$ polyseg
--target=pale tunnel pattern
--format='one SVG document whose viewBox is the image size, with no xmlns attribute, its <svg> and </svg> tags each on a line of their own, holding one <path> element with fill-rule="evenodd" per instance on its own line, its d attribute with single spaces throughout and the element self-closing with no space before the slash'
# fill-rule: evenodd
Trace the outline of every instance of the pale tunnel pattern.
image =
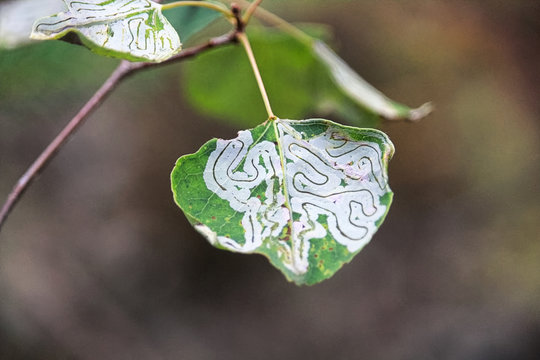
<svg viewBox="0 0 540 360">
<path fill-rule="evenodd" d="M 282 167 L 274 144 L 268 141 L 262 141 L 252 146 L 253 140 L 250 131 L 241 131 L 236 139 L 230 140 L 218 140 L 216 149 L 210 155 L 204 174 L 204 180 L 208 188 L 222 199 L 227 200 L 233 210 L 243 213 L 242 226 L 245 231 L 245 238 L 240 241 L 217 234 L 217 241 L 222 245 L 230 250 L 247 253 L 252 252 L 262 245 L 264 239 L 278 236 L 289 220 L 288 208 L 284 207 L 285 197 L 281 189 L 283 178 Z M 265 186 L 264 201 L 252 195 L 252 191 L 264 181 Z"/>
<path fill-rule="evenodd" d="M 380 198 L 390 192 L 387 182 L 386 170 L 382 162 L 383 155 L 378 143 L 352 141 L 338 128 L 330 127 L 321 134 L 307 138 L 298 130 L 302 126 L 300 121 L 276 120 L 278 144 L 265 140 L 254 144 L 250 131 L 241 131 L 235 140 L 218 140 L 216 149 L 211 153 L 204 172 L 205 183 L 209 190 L 228 202 L 233 210 L 244 214 L 241 225 L 245 230 L 244 239 L 233 239 L 211 231 L 200 229 L 211 241 L 231 250 L 241 252 L 254 252 L 260 247 L 273 248 L 288 269 L 299 275 L 307 272 L 309 268 L 309 251 L 312 239 L 321 239 L 329 235 L 351 252 L 357 252 L 368 242 L 377 229 L 377 222 L 386 214 L 386 206 L 380 203 Z M 265 197 L 257 196 L 264 182 Z M 386 142 L 381 134 L 381 143 Z M 283 155 L 284 165 L 279 157 Z"/>
<path fill-rule="evenodd" d="M 76 29 L 79 33 L 100 47 L 113 51 L 130 54 L 135 57 L 144 58 L 153 61 L 162 61 L 180 51 L 181 45 L 178 35 L 172 26 L 161 13 L 161 5 L 147 0 L 114 0 L 105 4 L 102 0 L 88 0 L 80 1 L 64 0 L 68 11 L 37 21 L 31 36 L 36 39 L 47 39 L 54 38 L 68 31 Z"/>
</svg>

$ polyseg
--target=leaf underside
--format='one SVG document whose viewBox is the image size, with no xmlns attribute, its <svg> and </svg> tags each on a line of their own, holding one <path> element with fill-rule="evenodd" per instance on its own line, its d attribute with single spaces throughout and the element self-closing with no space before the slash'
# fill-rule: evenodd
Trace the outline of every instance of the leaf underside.
<svg viewBox="0 0 540 360">
<path fill-rule="evenodd" d="M 175 30 L 161 12 L 161 5 L 148 0 L 82 0 L 78 1 L 70 0 L 64 0 L 68 10 L 57 14 L 37 20 L 33 28 L 31 38 L 40 40 L 59 39 L 72 32 L 78 35 L 83 44 L 96 53 L 109 56 L 135 61 L 161 62 L 181 51 L 181 45 L 179 37 Z"/>
<path fill-rule="evenodd" d="M 322 119 L 299 120 L 278 120 L 267 122 L 253 129 L 239 132 L 238 138 L 230 140 L 214 139 L 204 144 L 197 153 L 180 157 L 171 175 L 172 188 L 176 202 L 196 229 L 216 247 L 236 252 L 262 254 L 291 281 L 300 284 L 314 284 L 330 277 L 345 263 L 349 262 L 369 241 L 383 221 L 390 206 L 393 194 L 387 183 L 387 165 L 394 151 L 394 147 L 386 135 L 378 130 L 347 127 Z"/>
<path fill-rule="evenodd" d="M 432 110 L 432 105 L 427 103 L 415 109 L 410 108 L 394 101 L 388 98 L 365 80 L 359 75 L 327 45 L 321 41 L 315 41 L 313 44 L 313 51 L 322 63 L 327 69 L 333 81 L 345 95 L 358 104 L 383 117 L 390 120 L 394 120 L 405 119 L 415 121 L 427 116 Z"/>
</svg>

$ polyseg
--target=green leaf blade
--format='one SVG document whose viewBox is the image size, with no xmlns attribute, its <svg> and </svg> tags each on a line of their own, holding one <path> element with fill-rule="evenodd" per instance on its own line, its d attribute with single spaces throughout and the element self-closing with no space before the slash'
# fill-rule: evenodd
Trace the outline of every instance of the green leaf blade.
<svg viewBox="0 0 540 360">
<path fill-rule="evenodd" d="M 226 121 L 241 127 L 252 127 L 258 124 L 258 116 L 266 111 L 261 100 L 256 82 L 253 77 L 251 68 L 244 50 L 240 47 L 228 46 L 202 54 L 194 61 L 185 63 L 183 68 L 185 79 L 182 83 L 183 91 L 192 105 L 200 112 L 213 117 L 217 120 Z M 309 110 L 315 108 L 318 96 L 317 79 L 313 76 L 316 72 L 314 59 L 308 47 L 287 35 L 279 32 L 249 27 L 248 34 L 274 111 L 277 115 L 284 114 L 293 118 L 301 118 L 312 115 Z M 242 99 L 241 106 L 238 106 L 238 99 Z"/>
<path fill-rule="evenodd" d="M 387 181 L 387 164 L 394 151 L 391 141 L 380 131 L 342 126 L 323 119 L 314 119 L 301 121 L 277 119 L 250 130 L 241 131 L 236 139 L 228 140 L 214 139 L 205 144 L 197 153 L 180 158 L 171 174 L 172 188 L 176 202 L 197 230 L 216 247 L 240 253 L 258 253 L 263 255 L 290 280 L 298 284 L 314 284 L 332 276 L 344 264 L 348 262 L 367 244 L 382 222 L 391 204 L 392 194 Z"/>
<path fill-rule="evenodd" d="M 60 39 L 72 32 L 78 35 L 82 43 L 95 53 L 134 61 L 140 61 L 161 62 L 181 51 L 181 44 L 177 33 L 161 12 L 161 5 L 148 0 L 113 0 L 104 2 L 100 0 L 90 0 L 78 1 L 64 0 L 68 10 L 54 15 L 37 20 L 32 31 L 31 38 L 41 40 Z"/>
</svg>

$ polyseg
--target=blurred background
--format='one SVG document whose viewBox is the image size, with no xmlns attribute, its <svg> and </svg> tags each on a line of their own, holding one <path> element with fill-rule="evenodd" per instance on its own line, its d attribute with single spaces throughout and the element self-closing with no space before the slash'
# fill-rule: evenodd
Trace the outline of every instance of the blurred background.
<svg viewBox="0 0 540 360">
<path fill-rule="evenodd" d="M 0 359 L 523 359 L 540 359 L 540 4 L 537 0 L 447 1 L 364 1 L 264 1 L 264 5 L 292 21 L 325 23 L 332 27 L 334 48 L 355 70 L 391 98 L 412 106 L 433 100 L 437 111 L 419 123 L 385 122 L 379 126 L 392 138 L 397 150 L 388 170 L 395 201 L 384 224 L 367 247 L 331 279 L 309 288 L 292 285 L 261 256 L 247 256 L 216 250 L 192 229 L 171 196 L 169 174 L 178 156 L 195 151 L 211 137 L 233 138 L 241 126 L 198 113 L 185 97 L 186 62 L 146 72 L 128 78 L 92 116 L 23 197 L 0 234 Z M 0 52 L 0 194 L 2 202 L 20 175 L 107 77 L 119 61 L 100 57 L 80 47 L 60 42 L 46 42 Z M 251 74 L 238 74 L 238 81 L 252 81 Z"/>
</svg>

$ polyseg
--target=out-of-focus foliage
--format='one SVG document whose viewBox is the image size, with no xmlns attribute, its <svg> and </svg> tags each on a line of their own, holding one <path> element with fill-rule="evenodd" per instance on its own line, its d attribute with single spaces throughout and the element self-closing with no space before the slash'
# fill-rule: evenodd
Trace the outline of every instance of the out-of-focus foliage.
<svg viewBox="0 0 540 360">
<path fill-rule="evenodd" d="M 184 92 L 190 101 L 200 112 L 241 127 L 254 127 L 266 119 L 266 112 L 255 80 L 245 52 L 241 47 L 229 46 L 202 55 L 195 61 L 186 63 L 183 70 L 185 78 L 183 85 Z M 306 113 L 315 112 L 324 87 L 319 86 L 319 81 L 317 64 L 308 47 L 294 38 L 281 32 L 250 27 L 248 34 L 274 111 L 279 117 L 302 118 Z"/>
<path fill-rule="evenodd" d="M 194 35 L 205 28 L 210 24 L 221 16 L 221 14 L 211 9 L 198 7 L 177 7 L 179 8 L 168 9 L 164 14 L 179 34 L 184 43 Z"/>
<path fill-rule="evenodd" d="M 417 109 L 412 109 L 404 105 L 391 100 L 362 78 L 344 61 L 331 49 L 323 41 L 315 41 L 312 45 L 312 50 L 322 64 L 326 67 L 328 74 L 342 94 L 359 106 L 387 120 L 406 120 L 417 121 L 428 115 L 432 110 L 431 104 L 427 103 Z"/>
<path fill-rule="evenodd" d="M 23 101 L 30 102 L 40 97 L 44 97 L 47 92 L 53 96 L 62 95 L 67 96 L 71 93 L 78 93 L 87 90 L 90 94 L 113 69 L 117 61 L 104 57 L 97 56 L 89 52 L 82 47 L 60 42 L 53 41 L 39 43 L 29 46 L 20 47 L 13 50 L 0 50 L 0 104 L 7 107 Z"/>
<path fill-rule="evenodd" d="M 422 118 L 430 112 L 429 108 L 414 110 L 390 100 L 373 87 L 368 84 L 321 41 L 299 39 L 287 33 L 272 29 L 250 27 L 249 36 L 268 92 L 275 112 L 279 116 L 291 118 L 301 118 L 313 115 L 323 115 L 340 119 L 356 126 L 373 127 L 381 116 L 388 118 Z M 265 112 L 245 54 L 241 48 L 231 47 L 201 55 L 199 60 L 186 65 L 184 89 L 188 98 L 198 110 L 213 117 L 245 127 L 254 126 L 260 123 L 255 119 L 264 119 Z M 312 25 L 308 31 L 323 37 L 329 37 L 326 27 Z"/>
</svg>

